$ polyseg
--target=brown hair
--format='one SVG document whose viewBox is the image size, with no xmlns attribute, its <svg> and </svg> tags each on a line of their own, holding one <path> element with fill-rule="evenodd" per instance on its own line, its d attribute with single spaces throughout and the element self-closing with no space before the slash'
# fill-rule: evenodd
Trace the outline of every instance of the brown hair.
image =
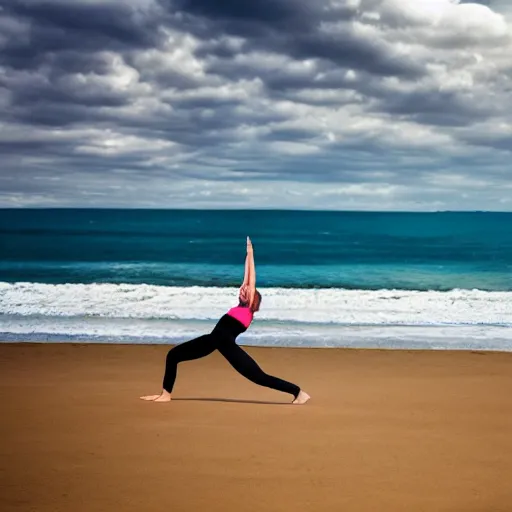
<svg viewBox="0 0 512 512">
<path fill-rule="evenodd" d="M 255 293 L 255 297 L 257 297 L 257 301 L 253 305 L 253 311 L 254 311 L 260 307 L 262 300 L 262 296 L 260 292 L 256 290 Z"/>
</svg>

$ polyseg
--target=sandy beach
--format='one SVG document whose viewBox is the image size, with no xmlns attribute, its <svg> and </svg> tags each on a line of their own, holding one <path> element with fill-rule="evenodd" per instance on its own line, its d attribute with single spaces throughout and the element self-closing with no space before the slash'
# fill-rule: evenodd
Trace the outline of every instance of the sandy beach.
<svg viewBox="0 0 512 512">
<path fill-rule="evenodd" d="M 253 348 L 247 349 L 266 371 L 297 383 L 313 396 L 306 406 L 291 406 L 287 395 L 253 385 L 234 372 L 218 353 L 180 366 L 173 400 L 169 405 L 139 401 L 138 396 L 159 391 L 167 346 L 60 344 L 0 344 L 0 510 L 49 512 L 92 511 L 219 511 L 506 512 L 512 511 L 512 353 Z"/>
</svg>

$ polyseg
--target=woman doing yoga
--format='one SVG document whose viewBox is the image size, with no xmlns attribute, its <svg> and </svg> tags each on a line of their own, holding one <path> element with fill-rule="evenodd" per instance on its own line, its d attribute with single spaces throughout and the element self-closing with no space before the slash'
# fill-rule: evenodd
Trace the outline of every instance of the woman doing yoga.
<svg viewBox="0 0 512 512">
<path fill-rule="evenodd" d="M 176 346 L 167 353 L 162 393 L 155 395 L 141 396 L 143 400 L 159 402 L 166 402 L 170 401 L 179 363 L 204 357 L 217 350 L 224 356 L 234 369 L 242 375 L 256 384 L 291 394 L 294 398 L 292 404 L 304 404 L 310 399 L 309 395 L 303 391 L 296 385 L 265 373 L 258 365 L 236 342 L 237 336 L 246 331 L 253 319 L 253 314 L 259 310 L 261 302 L 261 295 L 256 289 L 256 277 L 252 244 L 248 236 L 244 280 L 239 292 L 239 305 L 230 309 L 227 313 L 222 316 L 211 333 L 199 337 Z"/>
</svg>

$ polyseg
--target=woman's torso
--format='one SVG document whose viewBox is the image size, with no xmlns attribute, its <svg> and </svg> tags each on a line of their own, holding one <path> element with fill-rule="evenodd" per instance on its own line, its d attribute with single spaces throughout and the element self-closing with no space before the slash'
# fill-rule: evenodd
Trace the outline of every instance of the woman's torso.
<svg viewBox="0 0 512 512">
<path fill-rule="evenodd" d="M 253 318 L 253 314 L 249 307 L 238 306 L 232 308 L 220 318 L 213 331 L 214 333 L 218 333 L 231 338 L 235 338 L 239 335 L 247 330 L 251 323 Z"/>
<path fill-rule="evenodd" d="M 249 307 L 237 306 L 230 309 L 227 314 L 238 320 L 239 322 L 243 324 L 246 329 L 249 327 L 253 319 L 253 313 Z"/>
</svg>

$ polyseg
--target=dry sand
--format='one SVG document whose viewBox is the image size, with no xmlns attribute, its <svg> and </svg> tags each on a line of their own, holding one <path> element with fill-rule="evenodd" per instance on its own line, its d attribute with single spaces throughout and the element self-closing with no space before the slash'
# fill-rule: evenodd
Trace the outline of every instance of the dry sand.
<svg viewBox="0 0 512 512">
<path fill-rule="evenodd" d="M 512 353 L 247 348 L 267 372 L 298 383 L 313 396 L 306 406 L 291 406 L 287 395 L 256 386 L 235 373 L 218 353 L 180 366 L 173 401 L 167 405 L 140 401 L 138 396 L 159 391 L 167 346 L 136 346 L 69 344 L 0 344 L 0 511 L 75 512 L 229 511 L 464 512 L 512 512 Z"/>
</svg>

